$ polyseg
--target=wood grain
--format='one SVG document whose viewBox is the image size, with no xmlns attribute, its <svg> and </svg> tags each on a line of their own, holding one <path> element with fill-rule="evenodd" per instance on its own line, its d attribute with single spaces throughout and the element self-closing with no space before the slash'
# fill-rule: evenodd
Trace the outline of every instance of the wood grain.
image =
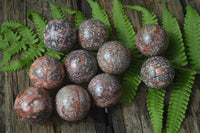
<svg viewBox="0 0 200 133">
<path fill-rule="evenodd" d="M 17 72 L 5 72 L 5 89 L 6 121 L 6 132 L 9 133 L 78 133 L 125 133 L 153 133 L 153 130 L 149 115 L 147 110 L 146 103 L 148 91 L 147 87 L 142 83 L 133 102 L 129 103 L 119 104 L 113 107 L 105 109 L 98 108 L 93 105 L 91 110 L 88 115 L 85 119 L 79 122 L 75 123 L 71 123 L 63 120 L 57 115 L 55 109 L 53 114 L 49 120 L 43 124 L 33 125 L 28 125 L 18 121 L 13 110 L 13 106 L 14 100 L 17 94 L 31 85 L 29 78 L 25 70 Z M 33 28 L 33 25 L 26 21 L 26 14 L 29 10 L 33 10 L 40 14 L 40 15 L 45 16 L 48 20 L 52 19 L 50 7 L 46 0 L 0 0 L 0 3 L 3 3 L 3 14 L 4 16 L 2 21 L 0 18 L 0 25 L 3 20 L 13 20 L 22 22 L 29 25 Z M 196 79 L 191 97 L 190 105 L 187 111 L 187 115 L 179 132 L 182 133 L 196 133 L 200 132 L 200 78 L 198 75 Z M 184 9 L 187 4 L 190 4 L 199 11 L 200 3 L 198 0 L 183 1 L 179 0 L 166 0 L 169 9 L 175 16 L 178 20 L 182 28 L 183 25 L 184 17 L 185 10 Z M 88 4 L 86 0 L 52 0 L 52 2 L 57 4 L 60 6 L 82 11 L 88 18 L 92 18 L 91 13 L 91 9 Z M 128 0 L 122 0 L 123 5 L 139 5 L 145 7 L 151 11 L 156 13 L 159 19 L 159 23 L 162 24 L 162 4 L 157 2 L 161 0 L 136 0 L 132 1 Z M 131 21 L 136 32 L 141 26 L 141 13 L 125 8 L 126 13 Z M 112 4 L 113 0 L 108 1 L 106 0 L 96 0 L 106 11 L 109 15 L 110 21 L 113 26 L 112 9 Z M 67 15 L 67 19 L 73 21 L 73 17 L 71 15 Z M 167 99 L 169 99 L 169 92 L 167 92 Z M 18 56 L 13 59 L 19 58 L 20 55 Z M 163 132 L 167 132 L 164 129 Z"/>
</svg>

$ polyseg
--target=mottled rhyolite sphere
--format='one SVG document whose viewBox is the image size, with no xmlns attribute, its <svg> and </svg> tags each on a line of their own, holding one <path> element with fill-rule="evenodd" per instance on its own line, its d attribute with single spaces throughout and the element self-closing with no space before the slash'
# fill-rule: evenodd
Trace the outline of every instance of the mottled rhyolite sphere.
<svg viewBox="0 0 200 133">
<path fill-rule="evenodd" d="M 85 89 L 80 86 L 76 85 L 68 85 L 59 90 L 59 91 L 56 96 L 56 108 L 57 112 L 62 119 L 69 121 L 76 121 L 80 120 L 86 116 L 90 109 L 91 103 L 91 101 L 88 93 Z"/>
<path fill-rule="evenodd" d="M 105 43 L 104 43 L 102 47 L 98 50 L 97 56 L 97 60 L 100 67 L 105 73 L 116 74 L 120 74 L 124 72 L 128 67 L 130 63 L 130 58 L 131 58 L 129 49 L 124 45 L 121 43 L 117 41 L 110 41 Z"/>
<path fill-rule="evenodd" d="M 19 119 L 19 120 L 29 124 L 38 123 L 44 121 L 49 117 L 51 113 L 53 108 L 52 105 L 52 100 L 48 93 L 43 89 L 36 88 L 32 87 L 30 87 L 21 93 L 17 95 L 14 105 L 14 110 L 16 111 L 16 115 Z"/>
<path fill-rule="evenodd" d="M 150 58 L 146 61 L 145 61 L 141 69 L 141 76 L 143 81 L 148 87 L 156 89 L 166 88 L 169 84 L 173 81 L 175 73 L 174 69 L 168 60 L 164 57 L 159 56 L 155 56 Z"/>
<path fill-rule="evenodd" d="M 108 40 L 108 31 L 106 27 L 101 21 L 93 19 L 90 19 L 85 21 L 80 25 L 79 30 L 79 42 L 82 47 L 87 50 L 98 50 L 103 44 L 105 42 Z"/>
<path fill-rule="evenodd" d="M 146 56 L 150 57 L 153 56 L 159 55 L 161 54 L 167 49 L 168 45 L 168 37 L 166 32 L 161 26 L 153 24 L 149 24 L 142 27 L 138 32 L 136 36 L 136 45 L 140 52 Z"/>
<path fill-rule="evenodd" d="M 61 84 L 63 79 L 64 79 L 65 74 L 64 71 L 64 67 L 61 63 L 60 61 L 53 57 L 47 56 L 43 56 L 34 61 L 32 65 L 31 64 L 30 73 L 30 79 L 35 86 L 39 88 L 51 89 L 57 87 Z"/>
<path fill-rule="evenodd" d="M 90 82 L 88 86 L 88 90 L 95 103 L 98 107 L 111 107 L 109 106 L 116 104 L 120 97 L 121 97 L 122 93 L 121 85 L 118 79 L 114 76 L 110 74 L 103 73 L 94 77 Z"/>
<path fill-rule="evenodd" d="M 95 57 L 85 50 L 76 50 L 72 52 L 67 56 L 67 57 L 65 61 L 65 65 L 68 75 L 68 77 L 72 82 L 77 83 L 85 83 L 90 81 L 96 74 L 98 68 L 96 59 L 95 58 Z"/>
<path fill-rule="evenodd" d="M 72 23 L 71 23 L 64 19 L 56 19 L 49 21 L 44 30 L 43 34 L 44 42 L 47 46 L 50 49 L 56 51 L 60 51 L 62 52 L 71 49 L 76 41 L 76 39 L 77 37 L 75 28 Z"/>
</svg>

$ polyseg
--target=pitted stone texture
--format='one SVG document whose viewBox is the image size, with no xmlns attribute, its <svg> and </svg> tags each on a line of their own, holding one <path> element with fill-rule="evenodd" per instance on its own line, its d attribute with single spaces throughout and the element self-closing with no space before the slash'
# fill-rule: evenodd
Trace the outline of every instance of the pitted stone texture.
<svg viewBox="0 0 200 133">
<path fill-rule="evenodd" d="M 96 59 L 95 58 L 95 57 L 88 52 L 84 50 L 76 50 L 72 52 L 71 52 L 67 57 L 65 61 L 65 65 L 68 75 L 69 78 L 72 82 L 77 83 L 85 83 L 90 81 L 96 74 L 98 68 Z"/>
<path fill-rule="evenodd" d="M 75 27 L 71 23 L 64 19 L 55 19 L 50 21 L 49 21 L 44 30 L 43 34 L 44 42 L 47 46 L 48 48 L 53 50 L 55 51 L 59 51 L 63 52 L 72 48 L 76 41 L 77 37 Z"/>
<path fill-rule="evenodd" d="M 32 65 L 31 64 L 30 73 L 30 78 L 32 82 L 36 87 L 40 88 L 51 89 L 57 87 L 61 84 L 63 80 L 65 75 L 64 70 L 64 68 L 60 61 L 53 57 L 47 56 L 43 56 L 34 61 Z"/>
<path fill-rule="evenodd" d="M 128 67 L 130 63 L 130 52 L 128 48 L 124 45 L 121 43 L 117 41 L 108 41 L 110 42 L 106 42 L 99 50 L 97 54 L 97 60 L 100 67 L 105 73 L 116 74 L 120 74 L 124 72 Z"/>
<path fill-rule="evenodd" d="M 89 93 L 90 93 L 96 105 L 103 108 L 104 107 L 108 107 L 113 105 L 116 104 L 120 97 L 121 97 L 122 93 L 121 85 L 118 79 L 114 76 L 110 74 L 107 74 L 103 73 L 96 76 L 91 80 L 88 86 Z"/>
<path fill-rule="evenodd" d="M 19 119 L 19 120 L 30 124 L 37 123 L 41 122 L 45 120 L 49 117 L 51 113 L 53 108 L 52 105 L 52 99 L 44 89 L 34 88 L 35 87 L 30 87 L 23 92 L 17 95 L 14 105 L 14 110 L 16 111 L 16 115 Z"/>
<path fill-rule="evenodd" d="M 79 30 L 79 42 L 82 47 L 87 50 L 98 50 L 103 44 L 104 43 L 108 40 L 108 31 L 106 27 L 101 21 L 93 19 L 90 19 L 85 21 L 80 25 Z"/>
<path fill-rule="evenodd" d="M 136 45 L 140 52 L 146 56 L 150 57 L 153 56 L 159 55 L 161 54 L 167 49 L 168 45 L 168 37 L 166 32 L 161 26 L 153 24 L 149 24 L 142 27 L 138 32 L 136 36 Z"/>
<path fill-rule="evenodd" d="M 143 81 L 148 87 L 156 89 L 166 88 L 169 84 L 173 81 L 175 73 L 174 69 L 170 63 L 166 58 L 159 56 L 156 56 L 149 58 L 143 65 L 141 69 L 141 76 Z"/>
<path fill-rule="evenodd" d="M 57 112 L 62 119 L 69 121 L 76 121 L 80 120 L 86 116 L 90 109 L 91 103 L 91 101 L 89 95 L 85 89 L 77 85 L 68 85 L 59 90 L 59 91 L 56 96 L 56 108 Z"/>
</svg>

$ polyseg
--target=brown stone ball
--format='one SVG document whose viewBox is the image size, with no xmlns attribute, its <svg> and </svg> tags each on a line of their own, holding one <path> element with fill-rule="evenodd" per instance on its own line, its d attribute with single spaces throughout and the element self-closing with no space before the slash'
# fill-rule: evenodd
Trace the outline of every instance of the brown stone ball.
<svg viewBox="0 0 200 133">
<path fill-rule="evenodd" d="M 80 25 L 79 30 L 79 42 L 82 47 L 83 48 L 87 50 L 98 50 L 103 44 L 104 43 L 108 40 L 108 31 L 105 25 L 101 21 L 94 19 L 89 19 L 85 21 Z"/>
<path fill-rule="evenodd" d="M 143 81 L 148 87 L 156 89 L 166 88 L 173 80 L 174 79 L 175 71 L 171 64 L 170 63 L 166 58 L 159 56 L 155 56 L 150 58 L 146 61 L 144 63 L 142 66 L 141 71 L 141 76 Z"/>
<path fill-rule="evenodd" d="M 118 79 L 114 76 L 110 74 L 107 74 L 103 73 L 94 77 L 90 82 L 88 86 L 88 90 L 91 95 L 92 98 L 97 106 L 100 107 L 104 108 L 105 107 L 109 107 L 117 103 L 117 102 L 120 98 L 122 94 L 121 84 L 120 83 Z"/>
<path fill-rule="evenodd" d="M 137 33 L 136 38 L 136 45 L 140 52 L 146 56 L 150 57 L 153 56 L 159 55 L 163 53 L 167 49 L 168 45 L 168 36 L 166 32 L 161 26 L 153 24 L 143 26 Z"/>
<path fill-rule="evenodd" d="M 39 88 L 51 89 L 59 86 L 62 82 L 65 76 L 64 67 L 60 61 L 53 57 L 47 56 L 43 56 L 34 61 L 32 65 L 31 64 L 30 73 L 30 79 L 35 86 Z"/>
<path fill-rule="evenodd" d="M 97 56 L 97 60 L 100 67 L 105 73 L 116 74 L 120 74 L 124 72 L 128 67 L 130 63 L 131 57 L 129 49 L 124 45 L 121 43 L 117 41 L 111 41 L 104 43 L 104 44 L 98 51 Z"/>
<path fill-rule="evenodd" d="M 52 105 L 52 100 L 48 93 L 43 89 L 36 88 L 32 87 L 30 87 L 21 93 L 17 95 L 14 105 L 14 110 L 16 111 L 16 115 L 19 119 L 19 120 L 30 124 L 37 123 L 41 122 L 45 120 L 49 117 L 51 113 L 53 108 Z"/>
<path fill-rule="evenodd" d="M 91 103 L 91 101 L 88 93 L 85 89 L 80 86 L 76 85 L 68 85 L 59 90 L 56 96 L 56 108 L 57 112 L 62 119 L 69 121 L 76 121 L 80 120 L 85 117 L 88 113 L 90 109 Z"/>
</svg>

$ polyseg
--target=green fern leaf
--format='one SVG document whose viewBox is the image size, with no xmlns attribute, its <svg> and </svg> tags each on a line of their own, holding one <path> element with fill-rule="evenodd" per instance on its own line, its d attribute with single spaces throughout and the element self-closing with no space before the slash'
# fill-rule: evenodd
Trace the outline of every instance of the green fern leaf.
<svg viewBox="0 0 200 133">
<path fill-rule="evenodd" d="M 34 11 L 30 10 L 27 14 L 27 20 L 35 24 L 36 29 L 38 34 L 41 41 L 43 41 L 43 32 L 45 27 L 47 23 L 47 20 L 38 14 Z M 30 19 L 31 16 L 33 20 Z"/>
<path fill-rule="evenodd" d="M 138 91 L 138 86 L 139 86 L 142 80 L 140 74 L 140 69 L 142 65 L 142 62 L 139 62 L 133 61 L 130 66 L 128 70 L 125 72 L 124 77 L 122 83 L 122 90 L 123 92 L 119 102 L 127 102 L 131 103 L 133 100 L 136 94 L 137 89 Z"/>
<path fill-rule="evenodd" d="M 11 60 L 12 56 L 13 56 L 20 53 L 20 52 L 23 50 L 21 49 L 26 50 L 27 47 L 26 46 L 23 42 L 13 42 L 13 43 L 7 50 L 3 52 L 3 59 L 1 63 L 0 62 L 0 66 L 2 66 L 9 62 Z"/>
<path fill-rule="evenodd" d="M 147 97 L 147 106 L 151 119 L 152 124 L 154 129 L 154 133 L 162 133 L 162 123 L 163 119 L 164 105 L 164 99 L 166 91 L 166 89 L 161 89 L 157 90 L 155 89 L 149 88 L 149 93 Z"/>
<path fill-rule="evenodd" d="M 145 26 L 143 25 L 154 24 L 158 24 L 158 20 L 156 15 L 154 14 L 156 13 L 151 12 L 145 8 L 140 6 L 125 6 L 125 7 L 136 10 L 137 11 L 141 11 L 142 13 L 142 25 Z"/>
<path fill-rule="evenodd" d="M 7 48 L 9 47 L 9 42 L 6 40 L 1 40 L 0 38 L 0 50 L 4 50 L 3 51 Z"/>
<path fill-rule="evenodd" d="M 169 107 L 167 117 L 167 123 L 166 121 L 167 129 L 167 133 L 177 133 L 181 126 L 181 124 L 184 118 L 185 118 L 185 114 L 189 100 L 195 78 L 195 76 L 196 72 L 194 71 L 186 70 L 182 68 L 178 68 L 180 69 L 176 69 L 176 75 L 174 84 L 170 99 Z"/>
<path fill-rule="evenodd" d="M 50 1 L 47 2 L 50 4 L 52 12 L 52 15 L 53 19 L 60 19 L 58 18 L 66 19 L 65 15 L 63 14 L 61 8 L 57 5 L 54 4 Z"/>
<path fill-rule="evenodd" d="M 177 20 L 173 15 L 168 9 L 165 1 L 163 9 L 163 19 L 162 24 L 163 22 L 163 27 L 166 31 L 168 35 L 169 41 L 169 45 L 165 53 L 167 57 L 171 63 L 177 66 L 182 66 L 182 67 L 187 65 L 187 58 L 185 53 L 185 49 L 183 41 L 182 33 L 181 32 L 180 27 Z"/>
<path fill-rule="evenodd" d="M 50 56 L 55 58 L 59 60 L 63 57 L 60 56 L 65 55 L 63 53 L 54 51 L 50 49 L 48 49 L 48 50 L 45 54 L 45 56 Z"/>
<path fill-rule="evenodd" d="M 109 39 L 112 40 L 114 39 L 114 37 L 112 33 L 112 28 L 107 14 L 103 8 L 102 10 L 102 7 L 96 2 L 92 0 L 87 0 L 87 1 L 90 5 L 92 9 L 92 15 L 94 19 L 98 19 L 99 20 L 105 24 L 109 32 Z"/>
<path fill-rule="evenodd" d="M 18 41 L 21 37 L 22 36 L 18 35 L 18 33 L 11 30 L 11 29 L 4 27 L 2 27 L 1 32 L 1 33 L 5 35 L 6 40 L 13 41 Z"/>
<path fill-rule="evenodd" d="M 131 52 L 133 57 L 136 58 L 142 57 L 142 55 L 137 48 L 135 42 L 135 36 L 136 34 L 130 21 L 126 15 L 124 10 L 123 7 L 122 2 L 121 4 L 120 0 L 114 0 L 113 3 L 113 13 L 114 25 L 118 34 L 119 41 L 126 45 L 128 47 Z"/>
<path fill-rule="evenodd" d="M 199 60 L 200 54 L 200 22 L 200 18 L 198 12 L 189 5 L 186 8 L 186 12 L 184 25 L 185 35 L 185 43 L 187 47 L 187 53 L 190 65 L 193 70 L 196 70 L 199 74 L 200 72 L 200 58 Z"/>
</svg>

